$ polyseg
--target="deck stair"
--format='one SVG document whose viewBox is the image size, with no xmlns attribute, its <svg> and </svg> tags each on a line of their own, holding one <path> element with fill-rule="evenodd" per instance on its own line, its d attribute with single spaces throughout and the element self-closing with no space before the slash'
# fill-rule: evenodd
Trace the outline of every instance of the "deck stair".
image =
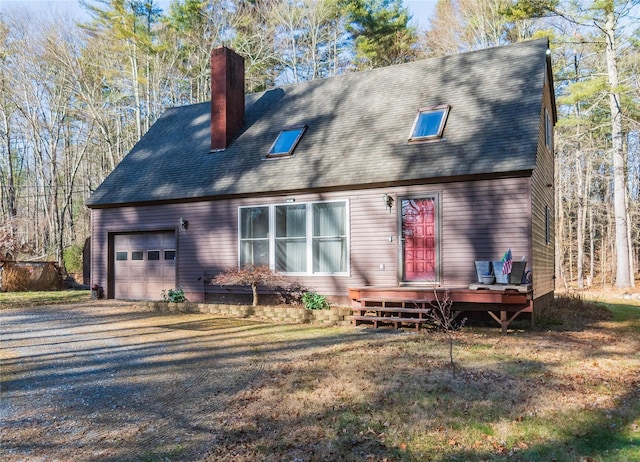
<svg viewBox="0 0 640 462">
<path fill-rule="evenodd" d="M 397 328 L 409 324 L 418 330 L 432 320 L 430 314 L 433 304 L 446 297 L 453 303 L 454 315 L 457 316 L 465 312 L 485 312 L 500 325 L 502 333 L 506 334 L 510 324 L 523 313 L 530 314 L 532 327 L 534 322 L 533 290 L 531 284 L 515 285 L 487 285 L 474 283 L 467 287 L 447 288 L 433 288 L 369 286 L 349 289 L 352 313 L 349 319 L 353 325 L 371 324 L 375 327 L 386 325 L 391 325 Z"/>
<path fill-rule="evenodd" d="M 352 306 L 353 315 L 349 318 L 355 326 L 362 324 L 370 324 L 375 328 L 390 325 L 399 328 L 406 324 L 414 327 L 418 331 L 425 323 L 429 322 L 429 313 L 431 309 L 428 301 L 397 298 L 361 298 L 359 301 L 359 306 Z"/>
</svg>

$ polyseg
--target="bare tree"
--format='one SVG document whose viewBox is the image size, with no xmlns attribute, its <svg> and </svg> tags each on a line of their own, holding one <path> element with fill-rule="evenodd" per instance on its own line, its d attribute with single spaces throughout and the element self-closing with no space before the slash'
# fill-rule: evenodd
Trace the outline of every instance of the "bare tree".
<svg viewBox="0 0 640 462">
<path fill-rule="evenodd" d="M 455 311 L 453 307 L 453 301 L 448 290 L 440 295 L 434 288 L 434 299 L 431 303 L 431 308 L 427 315 L 435 327 L 447 335 L 449 346 L 449 358 L 453 376 L 455 376 L 455 364 L 453 358 L 453 351 L 454 333 L 462 328 L 466 322 L 467 318 L 459 319 L 459 312 Z"/>
<path fill-rule="evenodd" d="M 607 96 L 609 125 L 608 137 L 612 140 L 608 150 L 611 154 L 613 177 L 613 190 L 612 199 L 614 211 L 615 235 L 616 284 L 619 289 L 634 286 L 631 252 L 627 194 L 625 155 L 625 133 L 623 125 L 623 115 L 625 107 L 622 98 L 619 74 L 619 59 L 621 53 L 617 41 L 621 31 L 627 24 L 633 24 L 629 17 L 631 9 L 637 5 L 637 0 L 628 0 L 621 2 L 610 0 L 575 5 L 570 3 L 565 5 L 550 1 L 521 0 L 511 8 L 510 13 L 512 18 L 541 17 L 551 14 L 575 26 L 575 36 L 578 42 L 586 41 L 601 45 L 604 50 L 606 85 L 601 91 Z M 599 74 L 591 74 L 593 82 L 599 81 Z M 596 56 L 601 56 L 601 51 L 596 50 Z M 588 40 L 582 39 L 586 35 L 591 35 Z"/>
</svg>

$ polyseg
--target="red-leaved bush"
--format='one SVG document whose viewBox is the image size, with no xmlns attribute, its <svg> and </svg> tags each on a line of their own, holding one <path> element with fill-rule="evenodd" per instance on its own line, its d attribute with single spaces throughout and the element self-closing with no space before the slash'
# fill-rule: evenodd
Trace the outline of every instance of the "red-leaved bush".
<svg viewBox="0 0 640 462">
<path fill-rule="evenodd" d="M 251 286 L 253 295 L 253 306 L 258 306 L 258 286 L 275 287 L 282 285 L 286 280 L 283 276 L 273 271 L 268 266 L 260 266 L 248 265 L 242 268 L 230 268 L 212 278 L 212 283 L 222 285 L 238 285 Z"/>
</svg>

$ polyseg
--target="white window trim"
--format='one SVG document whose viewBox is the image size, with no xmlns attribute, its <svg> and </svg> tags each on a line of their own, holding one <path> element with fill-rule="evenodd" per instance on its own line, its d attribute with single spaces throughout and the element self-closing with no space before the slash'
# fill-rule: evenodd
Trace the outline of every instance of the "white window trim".
<svg viewBox="0 0 640 462">
<path fill-rule="evenodd" d="M 294 203 L 298 205 L 303 204 L 307 207 L 306 220 L 306 238 L 307 272 L 278 272 L 281 274 L 289 276 L 350 276 L 350 202 L 346 199 L 337 199 L 333 200 L 314 201 Z M 325 203 L 345 203 L 345 222 L 347 255 L 346 268 L 345 272 L 313 272 L 313 204 L 324 204 Z M 275 236 L 276 218 L 275 208 L 279 206 L 293 205 L 293 203 L 286 203 L 246 205 L 248 206 L 238 206 L 237 239 L 237 246 L 238 252 L 237 265 L 240 269 L 241 261 L 241 214 L 239 210 L 249 208 L 268 207 L 269 211 L 269 230 L 268 234 L 269 256 L 269 267 L 272 271 L 276 271 L 276 254 L 275 250 L 276 238 Z"/>
</svg>

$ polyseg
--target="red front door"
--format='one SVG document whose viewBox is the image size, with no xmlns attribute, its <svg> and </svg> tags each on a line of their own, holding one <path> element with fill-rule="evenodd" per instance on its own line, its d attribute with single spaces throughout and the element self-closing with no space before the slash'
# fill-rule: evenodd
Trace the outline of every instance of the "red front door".
<svg viewBox="0 0 640 462">
<path fill-rule="evenodd" d="M 403 282 L 437 282 L 436 223 L 436 198 L 430 198 L 401 199 L 403 254 Z"/>
</svg>

